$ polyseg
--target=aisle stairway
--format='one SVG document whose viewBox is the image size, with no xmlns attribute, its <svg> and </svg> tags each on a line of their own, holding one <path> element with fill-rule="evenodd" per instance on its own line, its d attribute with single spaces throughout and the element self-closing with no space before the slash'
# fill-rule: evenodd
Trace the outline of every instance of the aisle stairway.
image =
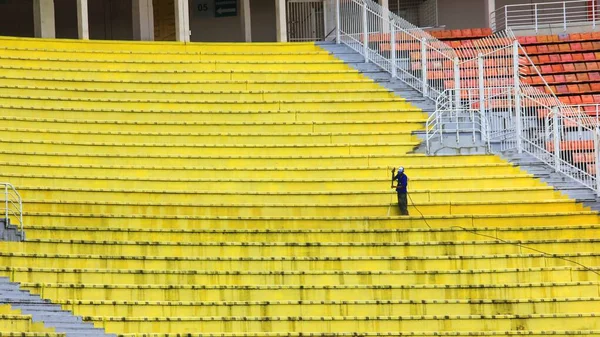
<svg viewBox="0 0 600 337">
<path fill-rule="evenodd" d="M 0 274 L 100 327 L 119 335 L 267 336 L 434 335 L 504 334 L 600 336 L 599 216 L 494 155 L 428 157 L 410 153 L 420 142 L 412 133 L 422 129 L 427 115 L 312 44 L 190 44 L 53 41 L 0 38 L 1 180 L 11 181 L 22 193 L 26 203 L 26 243 L 0 242 Z M 410 178 L 411 217 L 399 217 L 390 183 L 390 167 L 404 165 Z"/>
</svg>

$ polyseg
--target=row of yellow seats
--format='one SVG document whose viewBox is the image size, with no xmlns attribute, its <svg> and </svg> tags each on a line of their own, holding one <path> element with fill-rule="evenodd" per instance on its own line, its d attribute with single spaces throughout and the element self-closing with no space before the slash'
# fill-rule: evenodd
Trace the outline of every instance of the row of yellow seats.
<svg viewBox="0 0 600 337">
<path fill-rule="evenodd" d="M 415 300 L 476 299 L 511 298 L 515 299 L 561 297 L 599 297 L 598 282 L 585 281 L 561 282 L 498 284 L 441 285 L 434 284 L 420 285 L 348 285 L 330 286 L 296 285 L 238 286 L 188 285 L 166 284 L 158 285 L 80 284 L 58 283 L 21 283 L 22 288 L 33 291 L 48 299 L 113 300 L 146 301 L 257 301 L 308 300 L 312 301 L 329 300 L 390 300 L 408 298 Z"/>
<path fill-rule="evenodd" d="M 284 312 L 292 316 L 352 316 L 367 315 L 371 316 L 382 315 L 446 315 L 450 313 L 457 315 L 487 315 L 504 314 L 527 315 L 538 313 L 596 313 L 600 298 L 595 298 L 554 298 L 532 299 L 505 299 L 483 300 L 476 299 L 458 300 L 427 300 L 417 301 L 409 300 L 335 301 L 282 301 L 232 302 L 195 302 L 185 301 L 149 302 L 123 301 L 96 301 L 62 300 L 57 301 L 63 308 L 74 311 L 83 316 L 130 316 L 137 317 L 146 315 L 152 317 L 245 316 L 276 316 Z"/>
<path fill-rule="evenodd" d="M 312 203 L 330 204 L 391 203 L 396 202 L 396 192 L 382 185 L 380 190 L 362 191 L 261 192 L 253 191 L 193 191 L 181 192 L 164 189 L 125 189 L 121 188 L 103 189 L 76 187 L 67 188 L 49 187 L 42 189 L 37 186 L 19 185 L 19 193 L 27 200 L 84 200 L 94 202 L 102 202 L 108 200 L 119 202 L 142 203 L 146 202 L 163 203 L 207 203 L 252 204 L 258 202 L 266 204 L 294 204 L 308 200 Z M 442 189 L 428 190 L 411 188 L 410 193 L 411 200 L 415 203 L 468 202 L 479 201 L 496 202 L 522 200 L 526 201 L 535 200 L 565 200 L 566 196 L 548 186 L 524 187 L 485 189 L 480 188 L 470 189 Z"/>
<path fill-rule="evenodd" d="M 404 228 L 382 229 L 356 228 L 290 229 L 208 229 L 196 228 L 192 229 L 174 228 L 136 228 L 114 227 L 62 226 L 54 225 L 48 226 L 28 223 L 24 225 L 29 239 L 69 239 L 90 240 L 101 238 L 105 240 L 146 241 L 151 242 L 159 241 L 184 242 L 188 243 L 214 241 L 219 242 L 290 242 L 294 243 L 313 242 L 317 236 L 321 242 L 402 242 L 437 241 L 449 242 L 458 241 L 486 241 L 492 238 L 499 238 L 505 240 L 541 240 L 591 238 L 600 237 L 600 225 L 587 224 L 533 227 L 529 226 L 496 228 L 488 227 L 477 228 L 475 233 L 458 228 L 441 228 L 437 229 L 419 228 Z"/>
<path fill-rule="evenodd" d="M 129 81 L 112 81 L 108 78 L 104 81 L 84 80 L 71 81 L 66 78 L 58 77 L 54 78 L 39 76 L 32 72 L 25 77 L 4 74 L 0 75 L 0 87 L 7 88 L 33 90 L 33 89 L 72 92 L 101 93 L 105 92 L 116 93 L 123 92 L 134 94 L 154 93 L 175 94 L 230 93 L 263 93 L 267 94 L 286 93 L 338 93 L 367 92 L 378 93 L 390 92 L 369 78 L 360 78 L 333 80 L 322 79 L 318 80 L 310 80 L 284 79 L 275 81 L 269 80 L 238 80 L 206 81 L 199 79 L 184 81 L 174 80 L 170 82 L 165 80 L 147 81 L 133 79 Z"/>
<path fill-rule="evenodd" d="M 235 204 L 223 203 L 216 199 L 213 203 L 177 203 L 97 201 L 75 200 L 49 200 L 27 199 L 27 212 L 76 213 L 83 213 L 90 212 L 103 213 L 107 215 L 140 214 L 150 216 L 173 215 L 183 216 L 244 217 L 306 217 L 310 216 L 325 217 L 349 217 L 399 215 L 397 211 L 397 202 L 390 199 L 386 203 L 361 203 L 357 202 L 334 204 L 295 203 L 283 204 L 249 204 L 243 203 Z M 511 201 L 439 202 L 411 202 L 408 209 L 416 214 L 438 215 L 511 214 L 590 211 L 590 208 L 568 199 L 558 200 L 515 200 Z M 311 199 L 304 199 L 305 203 Z"/>
<path fill-rule="evenodd" d="M 508 228 L 524 226 L 539 226 L 543 227 L 556 226 L 590 225 L 599 223 L 598 212 L 594 211 L 533 213 L 511 214 L 491 214 L 443 215 L 425 215 L 415 214 L 405 217 L 390 216 L 386 214 L 381 216 L 342 217 L 316 217 L 312 216 L 282 217 L 240 217 L 206 216 L 153 215 L 135 214 L 114 214 L 109 216 L 100 212 L 73 213 L 39 212 L 30 212 L 25 209 L 25 222 L 45 226 L 96 227 L 123 228 L 166 228 L 189 229 L 267 229 L 271 230 L 288 229 L 329 229 L 334 228 L 357 229 L 395 229 L 399 227 L 404 228 L 449 228 L 454 227 L 472 229 L 491 227 Z"/>
<path fill-rule="evenodd" d="M 465 331 L 496 331 L 525 330 L 558 330 L 563 329 L 567 326 L 576 326 L 586 330 L 600 330 L 600 320 L 596 314 L 545 314 L 519 315 L 491 315 L 487 316 L 475 315 L 460 316 L 451 314 L 436 316 L 431 315 L 417 316 L 372 316 L 342 317 L 304 316 L 288 317 L 280 312 L 280 316 L 268 317 L 207 317 L 203 318 L 189 317 L 174 318 L 166 317 L 159 317 L 155 319 L 149 319 L 145 317 L 126 318 L 122 317 L 107 318 L 103 317 L 83 317 L 95 323 L 95 327 L 101 327 L 108 331 L 120 331 L 124 333 L 137 332 L 165 333 L 175 331 L 182 333 L 202 331 L 218 333 L 235 332 L 291 331 L 309 333 L 317 331 L 324 332 L 347 332 L 386 331 L 406 332 L 421 331 L 454 331 L 459 329 Z"/>
<path fill-rule="evenodd" d="M 11 267 L 2 268 L 0 273 L 20 282 L 35 282 L 39 280 L 56 283 L 155 285 L 171 284 L 188 285 L 221 285 L 225 286 L 248 285 L 258 286 L 279 285 L 333 286 L 346 285 L 411 285 L 422 284 L 459 285 L 467 283 L 478 284 L 510 284 L 544 282 L 550 281 L 557 282 L 591 281 L 600 279 L 593 272 L 582 267 L 576 268 L 565 266 L 561 267 L 551 267 L 473 270 L 439 270 L 391 271 L 387 270 L 369 271 L 327 271 L 314 269 L 306 270 L 224 271 L 202 270 L 141 270 L 107 269 L 72 269 Z"/>
<path fill-rule="evenodd" d="M 259 257 L 178 257 L 156 256 L 133 256 L 86 254 L 62 254 L 27 252 L 0 252 L 1 265 L 35 268 L 117 269 L 162 270 L 183 270 L 244 271 L 267 270 L 272 271 L 287 270 L 294 271 L 311 270 L 334 271 L 350 270 L 357 271 L 377 271 L 386 270 L 391 271 L 414 270 L 452 270 L 526 268 L 553 266 L 572 266 L 576 263 L 591 267 L 600 265 L 600 253 L 596 252 L 555 253 L 551 255 L 544 253 L 489 254 L 441 256 L 357 256 L 283 257 L 279 256 Z"/>
<path fill-rule="evenodd" d="M 143 123 L 165 121 L 194 122 L 289 122 L 299 122 L 370 121 L 398 120 L 408 122 L 423 122 L 426 117 L 423 112 L 409 107 L 396 109 L 392 111 L 385 110 L 373 111 L 361 111 L 361 109 L 336 111 L 325 110 L 315 111 L 300 110 L 296 111 L 273 111 L 256 109 L 243 111 L 225 111 L 221 110 L 213 111 L 149 111 L 134 109 L 127 111 L 120 109 L 99 111 L 80 109 L 36 109 L 20 108 L 3 105 L 0 101 L 0 116 L 27 118 L 73 120 L 89 121 L 93 120 L 102 121 L 131 122 Z M 2 127 L 7 131 L 17 129 L 26 131 L 37 130 L 20 127 L 9 128 L 11 118 L 0 118 L 8 123 Z M 106 131 L 102 133 L 119 134 L 144 134 L 144 131 L 134 132 L 116 130 Z M 45 130 L 56 132 L 53 125 L 46 125 Z M 81 132 L 74 127 L 73 129 L 64 131 L 74 133 Z M 179 135 L 192 133 L 185 130 L 180 130 Z M 341 130 L 337 132 L 329 132 L 335 134 L 349 133 Z M 311 132 L 318 138 L 319 132 Z M 397 133 L 402 133 L 402 131 L 387 131 Z M 228 132 L 222 129 L 221 133 Z M 350 133 L 361 133 L 355 131 Z M 161 134 L 161 131 L 154 134 Z"/>
</svg>

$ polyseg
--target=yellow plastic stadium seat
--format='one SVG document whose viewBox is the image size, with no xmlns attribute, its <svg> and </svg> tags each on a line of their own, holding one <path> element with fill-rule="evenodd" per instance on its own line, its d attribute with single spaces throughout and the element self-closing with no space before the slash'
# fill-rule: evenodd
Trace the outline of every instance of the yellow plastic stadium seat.
<svg viewBox="0 0 600 337">
<path fill-rule="evenodd" d="M 224 44 L 51 40 L 0 37 L 0 180 L 14 184 L 24 199 L 26 242 L 0 242 L 0 275 L 119 337 L 241 337 L 462 336 L 526 335 L 530 337 L 600 337 L 600 224 L 598 214 L 500 157 L 495 155 L 431 156 L 416 153 L 428 114 L 407 100 L 397 96 L 313 43 Z M 0 337 L 61 336 L 8 307 L 0 305 Z M 390 188 L 390 170 L 402 165 L 409 176 L 409 217 L 399 216 L 395 190 Z"/>
</svg>

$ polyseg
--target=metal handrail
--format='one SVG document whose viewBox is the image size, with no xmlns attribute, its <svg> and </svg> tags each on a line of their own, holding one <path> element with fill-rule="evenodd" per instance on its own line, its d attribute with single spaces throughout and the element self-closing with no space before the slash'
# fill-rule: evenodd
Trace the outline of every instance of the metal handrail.
<svg viewBox="0 0 600 337">
<path fill-rule="evenodd" d="M 8 226 L 11 218 L 13 219 L 13 223 L 17 220 L 17 225 L 20 229 L 22 233 L 24 229 L 23 212 L 23 203 L 22 198 L 20 194 L 12 184 L 4 182 L 0 182 L 0 186 L 3 186 L 4 198 L 2 203 L 4 217 L 5 221 L 5 225 Z"/>
<path fill-rule="evenodd" d="M 510 29 L 486 38 L 472 42 L 464 48 L 454 49 L 370 0 L 336 0 L 336 42 L 344 44 L 362 55 L 365 63 L 373 63 L 391 74 L 393 80 L 400 80 L 420 92 L 426 97 L 436 101 L 438 112 L 433 114 L 426 124 L 428 143 L 434 135 L 442 132 L 443 110 L 456 109 L 480 117 L 481 125 L 476 126 L 482 130 L 486 140 L 493 139 L 494 146 L 501 151 L 516 149 L 519 153 L 526 152 L 552 166 L 556 171 L 561 172 L 595 190 L 600 196 L 600 168 L 592 175 L 589 166 L 589 156 L 580 159 L 579 152 L 590 151 L 590 142 L 598 123 L 575 107 L 567 106 L 556 97 L 533 62 L 526 54 Z M 524 66 L 533 66 L 533 74 L 543 79 L 544 91 L 522 82 Z M 578 161 L 565 159 L 560 149 L 564 142 L 578 151 Z M 600 140 L 593 144 L 595 153 L 600 153 Z M 494 109 L 498 105 L 504 108 L 504 115 L 502 109 Z M 593 13 L 597 9 L 594 2 Z"/>
<path fill-rule="evenodd" d="M 537 33 L 541 27 L 561 27 L 565 32 L 567 28 L 576 24 L 591 24 L 594 30 L 597 26 L 599 5 L 597 0 L 573 0 L 569 1 L 563 1 L 507 5 L 497 9 L 490 14 L 490 20 L 493 31 L 501 31 L 509 28 L 518 29 L 534 29 Z"/>
</svg>

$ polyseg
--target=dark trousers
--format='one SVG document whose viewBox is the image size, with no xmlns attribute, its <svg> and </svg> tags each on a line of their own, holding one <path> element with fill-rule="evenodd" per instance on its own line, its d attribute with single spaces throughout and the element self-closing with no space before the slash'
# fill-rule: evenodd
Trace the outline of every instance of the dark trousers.
<svg viewBox="0 0 600 337">
<path fill-rule="evenodd" d="M 407 201 L 407 193 L 401 192 L 397 192 L 398 202 L 400 213 L 400 215 L 409 215 L 409 213 L 407 209 L 408 204 Z"/>
</svg>

